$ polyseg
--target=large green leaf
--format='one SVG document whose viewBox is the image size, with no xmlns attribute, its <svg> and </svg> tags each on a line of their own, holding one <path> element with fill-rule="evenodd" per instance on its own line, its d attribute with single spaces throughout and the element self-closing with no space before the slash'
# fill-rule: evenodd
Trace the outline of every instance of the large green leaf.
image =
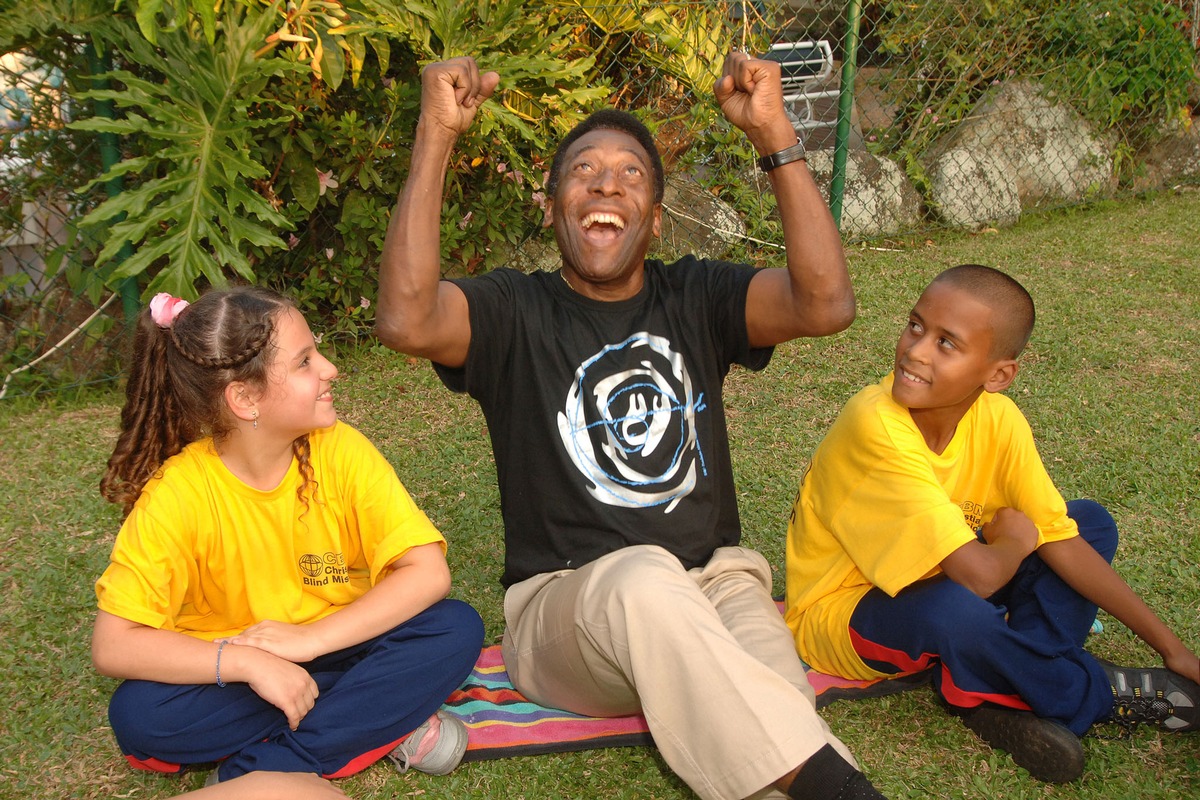
<svg viewBox="0 0 1200 800">
<path fill-rule="evenodd" d="M 121 46 L 129 60 L 143 67 L 139 75 L 117 70 L 108 76 L 122 89 L 90 92 L 89 97 L 109 100 L 125 114 L 114 120 L 88 119 L 74 124 L 79 128 L 138 136 L 152 146 L 140 157 L 115 165 L 100 181 L 119 175 L 141 177 L 141 181 L 93 210 L 83 221 L 84 225 L 107 226 L 105 243 L 97 258 L 98 267 L 115 257 L 127 241 L 135 250 L 110 276 L 110 283 L 145 273 L 151 275 L 145 294 L 166 290 L 183 297 L 195 297 L 202 282 L 221 284 L 231 274 L 252 280 L 254 273 L 241 245 L 271 248 L 284 246 L 276 231 L 290 227 L 285 217 L 252 188 L 253 181 L 265 178 L 269 172 L 255 157 L 255 133 L 261 127 L 287 120 L 295 111 L 270 102 L 265 91 L 271 79 L 286 70 L 308 69 L 272 54 L 263 41 L 277 19 L 275 8 L 246 9 L 230 3 L 211 45 L 202 28 L 159 31 L 157 49 L 132 30 Z"/>
</svg>

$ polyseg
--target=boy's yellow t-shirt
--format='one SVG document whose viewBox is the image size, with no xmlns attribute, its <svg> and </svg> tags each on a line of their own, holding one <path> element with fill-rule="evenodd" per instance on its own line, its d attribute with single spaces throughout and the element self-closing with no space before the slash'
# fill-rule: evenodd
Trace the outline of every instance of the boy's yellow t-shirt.
<svg viewBox="0 0 1200 800">
<path fill-rule="evenodd" d="M 795 636 L 799 655 L 819 671 L 854 678 L 874 678 L 883 675 L 867 667 L 854 651 L 849 634 L 849 620 L 859 600 L 874 586 L 893 596 L 911 583 L 940 573 L 940 561 L 976 536 L 976 529 L 991 519 L 999 508 L 1012 507 L 1028 515 L 1038 528 L 1038 545 L 1078 535 L 1077 525 L 1066 515 L 1066 505 L 1043 466 L 1026 419 L 1009 397 L 985 391 L 963 417 L 943 454 L 932 453 L 908 411 L 891 399 L 892 374 L 878 384 L 864 388 L 849 401 L 817 449 L 801 482 L 787 534 L 787 622 Z"/>
<path fill-rule="evenodd" d="M 295 459 L 281 484 L 267 492 L 245 485 L 224 466 L 208 438 L 194 442 L 164 464 L 157 476 L 147 483 L 118 534 L 109 565 L 95 586 L 100 610 L 155 628 L 177 631 L 208 640 L 233 635 L 264 619 L 300 624 L 313 622 L 353 602 L 378 581 L 385 567 L 413 547 L 438 541 L 445 549 L 445 539 L 413 501 L 388 462 L 363 435 L 342 422 L 310 434 L 310 459 L 317 488 L 305 507 L 295 493 L 302 479 Z"/>
</svg>

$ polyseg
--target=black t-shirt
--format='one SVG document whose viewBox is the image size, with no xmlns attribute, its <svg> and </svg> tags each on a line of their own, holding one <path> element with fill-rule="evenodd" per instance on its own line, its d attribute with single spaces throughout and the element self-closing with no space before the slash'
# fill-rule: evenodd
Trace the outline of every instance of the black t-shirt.
<svg viewBox="0 0 1200 800">
<path fill-rule="evenodd" d="M 766 366 L 774 350 L 749 348 L 745 320 L 746 293 L 755 268 L 687 257 L 671 265 L 647 261 L 645 283 L 638 296 L 619 302 L 599 302 L 575 293 L 557 273 L 497 270 L 480 277 L 456 281 L 468 299 L 472 337 L 465 365 L 457 370 L 434 364 L 443 383 L 452 390 L 467 392 L 480 403 L 488 424 L 497 466 L 506 543 L 504 586 L 543 572 L 579 567 L 607 553 L 632 544 L 658 544 L 675 554 L 687 569 L 705 563 L 717 547 L 738 544 L 740 529 L 723 406 L 722 383 L 733 362 L 757 371 Z"/>
</svg>

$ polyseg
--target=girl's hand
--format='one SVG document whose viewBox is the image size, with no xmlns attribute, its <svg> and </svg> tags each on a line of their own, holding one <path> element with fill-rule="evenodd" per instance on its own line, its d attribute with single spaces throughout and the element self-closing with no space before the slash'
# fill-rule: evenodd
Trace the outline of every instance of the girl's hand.
<svg viewBox="0 0 1200 800">
<path fill-rule="evenodd" d="M 272 620 L 265 620 L 252 626 L 236 636 L 226 639 L 230 644 L 254 647 L 278 657 L 296 663 L 306 663 L 324 654 L 314 633 L 308 626 L 285 623 Z"/>
<path fill-rule="evenodd" d="M 239 646 L 227 647 L 224 651 L 223 667 L 228 664 L 229 680 L 238 680 L 246 683 L 264 700 L 272 704 L 285 714 L 290 728 L 295 731 L 301 721 L 313 707 L 319 694 L 317 684 L 306 670 L 290 661 L 254 647 Z"/>
</svg>

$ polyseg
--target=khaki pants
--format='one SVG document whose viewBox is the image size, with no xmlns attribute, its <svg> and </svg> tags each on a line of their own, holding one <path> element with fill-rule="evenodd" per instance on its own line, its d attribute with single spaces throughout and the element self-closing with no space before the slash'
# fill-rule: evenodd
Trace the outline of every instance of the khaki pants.
<svg viewBox="0 0 1200 800">
<path fill-rule="evenodd" d="M 852 757 L 815 711 L 815 699 L 789 632 L 770 595 L 771 573 L 764 557 L 742 546 L 720 548 L 705 566 L 686 571 L 676 558 L 658 546 L 633 546 L 611 553 L 577 570 L 541 574 L 509 588 L 505 600 L 504 659 L 514 686 L 538 703 L 592 716 L 616 716 L 642 712 L 665 762 L 702 798 L 737 800 L 759 794 L 829 742 L 853 765 Z"/>
</svg>

